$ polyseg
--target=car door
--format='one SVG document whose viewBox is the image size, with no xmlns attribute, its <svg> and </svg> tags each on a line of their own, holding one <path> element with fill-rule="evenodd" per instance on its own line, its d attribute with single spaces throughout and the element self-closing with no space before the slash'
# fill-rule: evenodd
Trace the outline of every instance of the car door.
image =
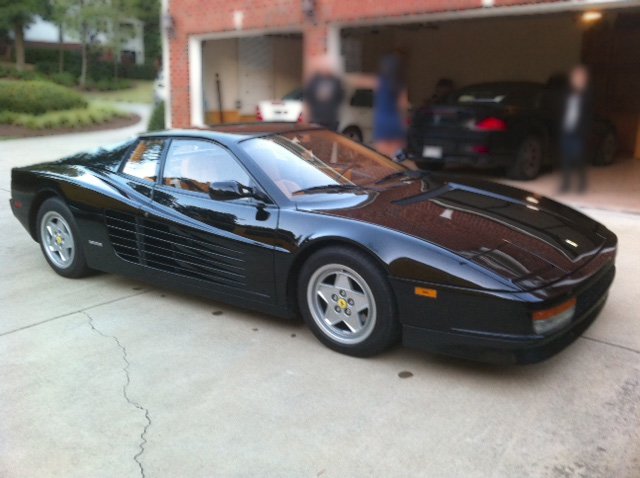
<svg viewBox="0 0 640 478">
<path fill-rule="evenodd" d="M 347 99 L 348 103 L 345 110 L 345 118 L 344 123 L 345 127 L 350 125 L 354 125 L 358 127 L 362 133 L 363 143 L 368 143 L 372 141 L 373 127 L 373 110 L 374 92 L 370 89 L 359 88 L 354 90 Z"/>
<path fill-rule="evenodd" d="M 144 252 L 147 265 L 192 280 L 197 285 L 217 293 L 260 302 L 274 302 L 273 252 L 279 210 L 265 198 L 245 197 L 224 200 L 212 199 L 209 194 L 209 185 L 214 182 L 235 181 L 246 189 L 259 190 L 257 183 L 231 152 L 220 144 L 202 139 L 186 138 L 173 138 L 164 160 L 161 176 L 154 190 L 150 213 L 144 224 Z"/>
<path fill-rule="evenodd" d="M 143 239 L 141 235 L 141 222 L 144 218 L 146 208 L 151 202 L 152 196 L 157 180 L 160 167 L 160 159 L 164 153 L 167 142 L 167 138 L 141 138 L 130 151 L 117 172 L 110 173 L 104 172 L 107 176 L 112 176 L 113 184 L 118 184 L 121 196 L 119 200 L 112 200 L 102 199 L 104 211 L 104 222 L 108 238 L 113 250 L 118 257 L 130 263 L 139 264 L 144 264 L 142 249 Z M 101 259 L 106 263 L 100 266 L 103 270 L 111 270 L 110 256 L 106 255 Z"/>
</svg>

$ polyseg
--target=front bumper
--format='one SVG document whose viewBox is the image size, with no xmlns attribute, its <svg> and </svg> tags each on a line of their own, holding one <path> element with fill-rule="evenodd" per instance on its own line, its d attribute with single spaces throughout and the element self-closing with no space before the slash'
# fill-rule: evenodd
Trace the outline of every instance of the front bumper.
<svg viewBox="0 0 640 478">
<path fill-rule="evenodd" d="M 593 323 L 605 304 L 609 288 L 615 276 L 615 267 L 612 265 L 604 271 L 577 292 L 578 304 L 576 308 L 576 315 L 568 326 L 546 335 L 527 335 L 487 333 L 475 330 L 434 330 L 406 324 L 403 325 L 403 342 L 405 346 L 476 361 L 504 364 L 529 364 L 543 361 L 560 352 L 575 340 Z"/>
</svg>

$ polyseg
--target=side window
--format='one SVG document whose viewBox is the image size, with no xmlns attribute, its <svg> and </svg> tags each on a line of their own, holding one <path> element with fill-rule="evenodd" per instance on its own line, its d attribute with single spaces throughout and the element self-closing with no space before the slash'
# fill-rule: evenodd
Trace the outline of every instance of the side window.
<svg viewBox="0 0 640 478">
<path fill-rule="evenodd" d="M 165 143 L 165 139 L 141 139 L 138 143 L 123 167 L 122 172 L 128 175 L 136 177 L 149 182 L 155 182 L 157 178 L 157 166 Z"/>
<path fill-rule="evenodd" d="M 173 139 L 165 161 L 162 181 L 164 185 L 195 192 L 208 193 L 210 182 L 236 181 L 245 186 L 251 186 L 252 181 L 246 172 L 229 152 L 220 146 L 208 141 L 188 139 Z"/>
<path fill-rule="evenodd" d="M 350 105 L 356 107 L 360 107 L 373 108 L 373 99 L 374 97 L 373 90 L 369 89 L 357 89 L 353 94 L 350 101 Z"/>
</svg>

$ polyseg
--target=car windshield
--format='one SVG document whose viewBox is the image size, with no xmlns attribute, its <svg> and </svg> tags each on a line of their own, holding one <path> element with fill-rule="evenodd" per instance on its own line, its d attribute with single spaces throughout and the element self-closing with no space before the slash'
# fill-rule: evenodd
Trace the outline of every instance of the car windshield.
<svg viewBox="0 0 640 478">
<path fill-rule="evenodd" d="M 282 100 L 294 100 L 301 101 L 303 98 L 303 92 L 302 88 L 298 88 L 294 90 L 283 96 Z"/>
<path fill-rule="evenodd" d="M 394 175 L 408 171 L 405 167 L 374 151 L 341 135 L 324 130 L 312 130 L 279 134 L 246 140 L 241 143 L 244 149 L 287 197 L 292 198 L 302 195 L 318 192 L 328 192 L 350 190 L 368 186 Z"/>
</svg>

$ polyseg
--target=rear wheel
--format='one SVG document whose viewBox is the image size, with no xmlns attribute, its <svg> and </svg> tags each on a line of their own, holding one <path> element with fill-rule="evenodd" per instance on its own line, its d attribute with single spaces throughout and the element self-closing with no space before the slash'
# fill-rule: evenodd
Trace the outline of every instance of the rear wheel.
<svg viewBox="0 0 640 478">
<path fill-rule="evenodd" d="M 73 216 L 64 202 L 58 198 L 49 198 L 41 205 L 36 219 L 38 239 L 44 256 L 51 267 L 59 275 L 70 278 L 76 278 L 84 276 L 91 272 L 88 268 Z"/>
<path fill-rule="evenodd" d="M 599 145 L 595 154 L 593 163 L 594 165 L 603 166 L 612 164 L 614 160 L 617 149 L 617 139 L 615 133 L 612 131 L 607 131 L 603 137 Z"/>
<path fill-rule="evenodd" d="M 417 162 L 415 163 L 417 167 L 421 170 L 426 171 L 439 171 L 443 169 L 444 165 L 443 163 L 432 163 L 421 161 L 423 162 Z"/>
<path fill-rule="evenodd" d="M 521 144 L 517 151 L 515 159 L 512 165 L 507 169 L 507 176 L 512 179 L 529 180 L 536 178 L 540 172 L 543 161 L 543 144 L 541 139 L 535 136 L 528 136 Z"/>
<path fill-rule="evenodd" d="M 298 287 L 298 299 L 301 312 L 307 324 L 318 339 L 331 349 L 349 355 L 363 357 L 370 356 L 381 352 L 398 340 L 400 328 L 397 321 L 393 293 L 386 279 L 375 263 L 365 254 L 358 250 L 345 247 L 336 247 L 322 250 L 314 254 L 305 262 L 300 275 Z"/>
<path fill-rule="evenodd" d="M 354 141 L 361 143 L 363 142 L 363 136 L 361 131 L 358 127 L 354 126 L 349 126 L 343 130 L 342 135 L 346 136 Z"/>
</svg>

